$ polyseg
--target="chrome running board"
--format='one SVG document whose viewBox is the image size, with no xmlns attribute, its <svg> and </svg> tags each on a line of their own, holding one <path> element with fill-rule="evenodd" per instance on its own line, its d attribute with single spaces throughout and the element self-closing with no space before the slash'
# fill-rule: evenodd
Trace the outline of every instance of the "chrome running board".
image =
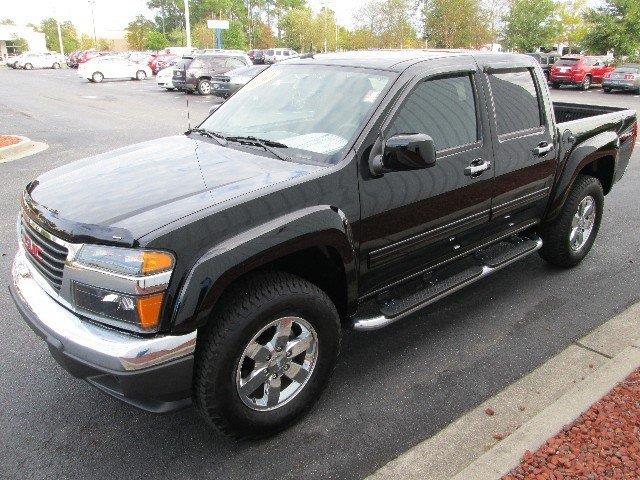
<svg viewBox="0 0 640 480">
<path fill-rule="evenodd" d="M 398 301 L 394 301 L 380 308 L 380 314 L 369 317 L 355 317 L 352 324 L 354 329 L 360 331 L 368 331 L 382 328 L 403 318 L 454 293 L 471 284 L 539 250 L 542 246 L 542 239 L 537 238 L 524 241 L 515 245 L 515 247 L 485 262 L 486 264 L 470 268 L 462 272 L 406 297 Z"/>
</svg>

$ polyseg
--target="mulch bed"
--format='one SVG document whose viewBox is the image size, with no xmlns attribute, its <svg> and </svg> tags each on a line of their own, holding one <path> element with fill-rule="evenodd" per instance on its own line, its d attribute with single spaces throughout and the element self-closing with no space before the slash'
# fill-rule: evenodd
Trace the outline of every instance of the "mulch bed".
<svg viewBox="0 0 640 480">
<path fill-rule="evenodd" d="M 19 137 L 10 135 L 0 135 L 0 148 L 19 143 L 21 140 Z"/>
<path fill-rule="evenodd" d="M 573 423 L 549 440 L 534 453 L 526 451 L 520 464 L 501 480 L 590 480 L 613 479 L 635 480 L 640 479 L 640 368 L 610 391 L 607 395 L 594 404 Z"/>
</svg>

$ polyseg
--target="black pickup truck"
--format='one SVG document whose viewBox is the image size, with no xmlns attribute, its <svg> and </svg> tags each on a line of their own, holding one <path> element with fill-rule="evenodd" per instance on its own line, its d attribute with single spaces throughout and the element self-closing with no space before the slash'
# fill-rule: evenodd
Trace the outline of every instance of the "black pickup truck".
<svg viewBox="0 0 640 480">
<path fill-rule="evenodd" d="M 19 311 L 62 366 L 101 390 L 140 408 L 161 413 L 192 403 L 208 422 L 237 437 L 259 437 L 284 429 L 308 409 L 323 390 L 339 353 L 342 329 L 370 330 L 384 327 L 536 251 L 553 266 L 573 267 L 587 255 L 595 240 L 603 212 L 604 198 L 625 172 L 637 137 L 636 113 L 630 110 L 552 102 L 539 63 L 524 55 L 426 51 L 369 51 L 310 56 L 280 63 L 259 74 L 197 127 L 183 134 L 125 147 L 52 170 L 26 185 L 16 228 L 20 239 L 10 289 Z"/>
</svg>

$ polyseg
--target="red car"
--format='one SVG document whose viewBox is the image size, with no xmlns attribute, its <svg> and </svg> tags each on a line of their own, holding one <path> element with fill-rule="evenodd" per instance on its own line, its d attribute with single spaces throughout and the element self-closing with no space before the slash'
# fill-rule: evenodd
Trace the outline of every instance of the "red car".
<svg viewBox="0 0 640 480">
<path fill-rule="evenodd" d="M 155 75 L 161 70 L 169 66 L 174 63 L 177 58 L 180 58 L 176 55 L 170 54 L 159 54 L 152 59 L 149 63 L 149 66 Z"/>
<path fill-rule="evenodd" d="M 86 62 L 91 59 L 105 54 L 105 52 L 100 52 L 93 50 L 87 50 L 77 55 L 76 61 L 78 65 Z"/>
<path fill-rule="evenodd" d="M 592 84 L 601 84 L 605 75 L 616 68 L 609 65 L 606 59 L 602 57 L 592 56 L 583 56 L 573 55 L 571 56 L 563 56 L 554 64 L 550 71 L 549 79 L 552 88 L 559 88 L 560 85 L 567 84 L 577 86 L 584 90 L 588 90 Z"/>
</svg>

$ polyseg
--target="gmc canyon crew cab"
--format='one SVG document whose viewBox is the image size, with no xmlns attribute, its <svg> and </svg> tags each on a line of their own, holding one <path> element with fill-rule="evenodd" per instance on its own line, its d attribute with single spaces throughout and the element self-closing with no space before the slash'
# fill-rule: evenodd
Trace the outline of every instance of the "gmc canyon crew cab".
<svg viewBox="0 0 640 480">
<path fill-rule="evenodd" d="M 305 413 L 322 392 L 339 354 L 342 328 L 365 331 L 384 327 L 536 251 L 550 264 L 569 268 L 581 262 L 593 245 L 603 213 L 604 198 L 626 170 L 637 136 L 636 113 L 630 110 L 552 102 L 539 63 L 526 55 L 403 50 L 316 55 L 278 63 L 255 77 L 197 127 L 183 134 L 129 146 L 66 165 L 39 176 L 24 189 L 17 226 L 20 242 L 12 270 L 11 294 L 27 323 L 48 345 L 54 358 L 73 374 L 105 392 L 143 409 L 161 413 L 192 403 L 208 423 L 239 437 L 260 437 L 281 430 Z"/>
</svg>

